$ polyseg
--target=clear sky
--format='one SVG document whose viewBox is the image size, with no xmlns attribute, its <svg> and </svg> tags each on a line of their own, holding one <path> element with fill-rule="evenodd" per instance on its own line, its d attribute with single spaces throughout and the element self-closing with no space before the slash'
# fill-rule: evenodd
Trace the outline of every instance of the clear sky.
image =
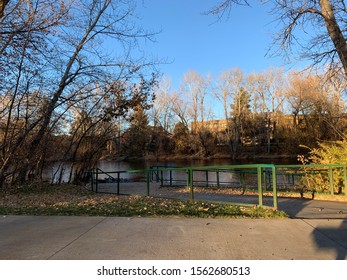
<svg viewBox="0 0 347 280">
<path fill-rule="evenodd" d="M 162 31 L 156 37 L 156 43 L 148 42 L 140 47 L 159 58 L 165 59 L 170 63 L 159 67 L 163 74 L 172 77 L 173 87 L 177 87 L 187 71 L 194 70 L 203 75 L 210 73 L 213 77 L 217 76 L 223 71 L 230 68 L 238 67 L 247 73 L 264 71 L 272 67 L 288 67 L 283 59 L 266 55 L 272 41 L 272 34 L 277 31 L 272 17 L 268 12 L 268 7 L 258 4 L 259 1 L 251 1 L 253 7 L 235 6 L 229 16 L 224 17 L 221 21 L 216 22 L 216 18 L 211 15 L 203 15 L 218 1 L 206 0 L 143 0 L 138 9 L 143 28 Z M 296 66 L 290 65 L 290 67 L 299 68 Z"/>
</svg>

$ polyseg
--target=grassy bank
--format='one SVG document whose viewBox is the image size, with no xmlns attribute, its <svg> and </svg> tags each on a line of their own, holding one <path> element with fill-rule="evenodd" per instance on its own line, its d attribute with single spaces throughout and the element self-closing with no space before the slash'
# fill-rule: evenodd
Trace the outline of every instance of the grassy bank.
<svg viewBox="0 0 347 280">
<path fill-rule="evenodd" d="M 277 218 L 286 217 L 285 213 L 271 209 L 254 207 L 248 207 L 226 204 L 221 204 L 202 202 L 193 202 L 178 200 L 137 196 L 121 196 L 91 193 L 78 186 L 66 185 L 54 186 L 27 187 L 6 193 L 0 194 L 0 215 L 64 215 L 87 216 L 121 216 L 130 217 L 134 216 L 149 217 L 171 216 L 182 217 L 205 217 L 252 218 Z"/>
</svg>

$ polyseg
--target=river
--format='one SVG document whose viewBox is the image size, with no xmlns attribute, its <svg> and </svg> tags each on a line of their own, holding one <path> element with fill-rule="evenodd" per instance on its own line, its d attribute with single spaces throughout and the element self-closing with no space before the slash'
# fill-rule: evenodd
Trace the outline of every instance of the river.
<svg viewBox="0 0 347 280">
<path fill-rule="evenodd" d="M 276 164 L 293 164 L 298 163 L 296 159 L 290 158 L 286 159 L 272 158 L 262 158 L 252 160 L 248 159 L 237 160 L 222 158 L 224 159 L 180 159 L 164 161 L 146 160 L 119 161 L 110 161 L 104 160 L 99 162 L 99 168 L 105 172 L 110 171 L 130 170 L 139 169 L 146 169 L 152 166 L 175 167 L 186 167 L 207 166 L 228 165 L 251 164 L 269 163 Z"/>
<path fill-rule="evenodd" d="M 98 165 L 98 168 L 105 172 L 148 169 L 152 166 L 171 167 L 186 167 L 207 166 L 228 165 L 251 164 L 263 163 L 284 164 L 292 164 L 298 162 L 294 159 L 290 158 L 286 159 L 272 158 L 261 158 L 252 160 L 248 159 L 237 160 L 222 158 L 224 159 L 179 159 L 163 161 L 149 160 L 125 160 L 121 161 L 113 160 L 101 160 Z M 47 167 L 43 175 L 43 179 L 46 181 L 52 182 L 52 181 L 56 182 L 58 177 L 57 169 L 61 167 L 59 163 L 56 163 Z M 69 178 L 69 169 L 70 168 L 66 167 L 63 173 L 61 182 L 67 182 Z"/>
</svg>

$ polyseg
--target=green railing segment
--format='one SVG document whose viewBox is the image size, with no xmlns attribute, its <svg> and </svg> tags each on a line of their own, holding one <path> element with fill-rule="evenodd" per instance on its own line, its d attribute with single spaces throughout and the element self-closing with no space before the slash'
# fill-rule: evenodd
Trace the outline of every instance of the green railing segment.
<svg viewBox="0 0 347 280">
<path fill-rule="evenodd" d="M 318 174 L 323 174 L 327 180 L 330 194 L 335 194 L 336 185 L 339 183 L 344 192 L 347 196 L 347 176 L 346 165 L 336 164 L 286 165 L 262 164 L 247 164 L 245 165 L 233 165 L 211 166 L 187 167 L 178 168 L 176 167 L 154 166 L 148 169 L 122 171 L 104 172 L 100 169 L 96 169 L 89 171 L 91 180 L 91 189 L 96 192 L 103 192 L 119 194 L 129 194 L 130 187 L 139 184 L 133 194 L 140 194 L 148 196 L 158 196 L 158 189 L 160 189 L 160 194 L 163 198 L 162 192 L 166 189 L 174 190 L 177 187 L 182 187 L 189 188 L 187 196 L 183 199 L 211 201 L 222 201 L 216 190 L 225 189 L 240 190 L 237 192 L 233 192 L 227 199 L 223 198 L 223 202 L 230 202 L 234 204 L 248 205 L 267 206 L 277 208 L 278 204 L 278 190 L 292 190 L 304 179 L 310 178 Z M 257 197 L 257 200 L 250 203 L 247 199 L 248 196 L 244 195 L 246 190 L 252 190 Z M 203 190 L 208 190 L 211 198 L 205 198 L 201 199 Z M 182 198 L 185 194 L 181 194 L 176 192 L 169 198 Z M 153 190 L 156 185 L 157 190 Z M 263 202 L 266 197 L 266 203 Z"/>
<path fill-rule="evenodd" d="M 282 175 L 286 175 L 288 179 L 288 182 L 294 185 L 297 181 L 301 180 L 301 183 L 306 180 L 313 179 L 318 175 L 327 177 L 327 182 L 329 186 L 329 194 L 334 196 L 335 192 L 335 184 L 338 185 L 341 190 L 344 189 L 345 196 L 347 193 L 347 180 L 346 165 L 342 164 L 308 164 L 306 165 L 276 165 L 276 173 Z M 315 191 L 314 190 L 316 186 L 313 186 L 311 190 Z"/>
</svg>

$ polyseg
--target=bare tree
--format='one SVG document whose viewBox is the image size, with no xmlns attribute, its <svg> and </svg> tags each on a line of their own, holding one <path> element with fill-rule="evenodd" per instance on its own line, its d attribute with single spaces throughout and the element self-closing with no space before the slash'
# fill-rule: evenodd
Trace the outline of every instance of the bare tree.
<svg viewBox="0 0 347 280">
<path fill-rule="evenodd" d="M 203 153 L 204 156 L 210 154 L 208 146 L 209 146 L 210 135 L 205 127 L 205 122 L 209 116 L 208 111 L 206 104 L 206 98 L 209 92 L 210 82 L 210 76 L 208 75 L 205 77 L 197 72 L 195 71 L 190 71 L 185 73 L 182 85 L 180 89 L 181 93 L 186 99 L 189 106 L 189 112 L 191 116 L 192 122 L 191 128 L 192 132 L 196 137 L 192 137 L 193 145 L 193 150 L 197 153 Z"/>
<path fill-rule="evenodd" d="M 305 144 L 315 145 L 316 140 L 338 140 L 340 137 L 345 138 L 343 124 L 344 103 L 341 98 L 342 93 L 341 88 L 336 87 L 336 83 L 323 79 L 321 75 L 316 75 L 309 73 L 305 74 L 294 72 L 289 75 L 289 84 L 285 92 L 288 101 L 291 107 L 293 116 L 293 136 L 303 139 L 307 139 L 310 143 Z"/>
<path fill-rule="evenodd" d="M 230 118 L 230 103 L 232 102 L 233 96 L 238 92 L 240 88 L 244 86 L 245 78 L 242 70 L 238 68 L 233 68 L 235 69 L 230 69 L 223 72 L 217 80 L 217 84 L 214 90 L 214 96 L 223 104 L 224 117 L 226 120 Z"/>
<path fill-rule="evenodd" d="M 281 108 L 285 99 L 283 95 L 283 75 L 281 69 L 270 69 L 260 73 L 256 73 L 249 75 L 248 80 L 248 86 L 250 91 L 256 95 L 260 102 L 258 110 L 259 110 L 263 113 L 271 114 L 275 115 L 277 111 L 282 111 Z"/>
<path fill-rule="evenodd" d="M 151 111 L 153 122 L 154 127 L 158 126 L 162 128 L 168 132 L 172 132 L 175 124 L 175 118 L 173 110 L 173 100 L 174 96 L 171 91 L 171 79 L 165 77 L 160 82 L 156 91 L 156 98 Z M 177 102 L 175 105 L 178 106 Z"/>
<path fill-rule="evenodd" d="M 249 76 L 248 81 L 249 90 L 253 93 L 253 97 L 255 101 L 258 101 L 258 114 L 262 114 L 261 115 L 263 119 L 264 135 L 264 139 L 267 144 L 267 152 L 271 152 L 270 151 L 271 140 L 276 132 L 276 126 L 279 120 L 278 120 L 280 112 L 283 112 L 282 106 L 285 100 L 285 96 L 283 94 L 283 80 L 282 82 L 283 75 L 281 69 L 270 69 L 262 73 L 252 74 Z"/>
<path fill-rule="evenodd" d="M 191 120 L 192 122 L 191 115 L 189 112 L 189 105 L 187 100 L 185 96 L 180 92 L 175 91 L 172 95 L 171 100 L 172 105 L 172 109 L 176 117 L 178 118 L 179 122 L 183 124 L 188 131 L 189 129 L 189 124 Z"/>
<path fill-rule="evenodd" d="M 236 132 L 239 131 L 235 126 L 239 127 L 235 123 L 235 117 L 230 110 L 231 108 L 231 103 L 235 101 L 241 89 L 245 87 L 245 76 L 241 69 L 235 68 L 223 72 L 220 77 L 218 81 L 217 86 L 214 92 L 217 99 L 223 104 L 224 115 L 226 122 L 227 120 L 226 136 L 228 143 L 232 143 L 231 147 L 233 151 L 237 151 L 239 142 L 240 134 Z M 240 108 L 240 106 L 237 107 Z"/>
<path fill-rule="evenodd" d="M 69 114 L 69 108 L 80 103 L 85 98 L 105 98 L 114 94 L 111 90 L 102 97 L 94 95 L 96 88 L 107 88 L 109 81 L 123 81 L 132 87 L 131 92 L 134 98 L 126 99 L 122 111 L 105 103 L 96 102 L 99 114 L 99 120 L 108 119 L 127 111 L 126 106 L 130 107 L 144 98 L 151 99 L 152 82 L 148 83 L 144 80 L 152 80 L 152 76 L 145 78 L 144 73 L 154 64 L 141 58 L 133 58 L 131 54 L 132 48 L 136 46 L 140 39 L 151 39 L 153 34 L 144 30 L 133 23 L 135 6 L 133 1 L 92 0 L 88 1 L 56 1 L 50 0 L 20 1 L 10 1 L 0 22 L 0 54 L 0 93 L 1 99 L 6 101 L 6 108 L 2 110 L 1 129 L 0 186 L 7 177 L 20 181 L 25 180 L 28 173 L 42 157 L 42 147 L 46 147 L 46 140 L 54 134 L 57 126 Z M 117 55 L 105 51 L 103 44 L 106 40 L 113 42 Z M 136 88 L 144 89 L 138 92 Z M 34 92 L 38 93 L 34 99 Z M 80 94 L 86 92 L 92 94 Z M 30 107 L 33 102 L 34 108 Z"/>
<path fill-rule="evenodd" d="M 188 99 L 191 105 L 190 111 L 192 116 L 193 121 L 195 124 L 199 121 L 204 122 L 205 118 L 205 98 L 207 94 L 208 86 L 209 88 L 210 79 L 204 77 L 196 71 L 188 71 L 184 76 L 184 81 L 182 85 L 180 90 Z"/>
<path fill-rule="evenodd" d="M 263 1 L 263 3 L 271 3 L 273 7 L 270 12 L 280 24 L 282 26 L 275 37 L 275 43 L 279 45 L 279 52 L 285 51 L 290 56 L 293 45 L 299 45 L 301 48 L 301 58 L 308 58 L 312 60 L 314 64 L 320 64 L 322 63 L 330 65 L 335 69 L 337 64 L 342 66 L 341 67 L 347 76 L 347 49 L 346 38 L 347 22 L 346 18 L 347 12 L 345 1 L 339 1 L 321 0 L 317 1 L 313 0 L 308 1 L 304 0 L 298 1 L 288 0 L 282 1 L 273 0 L 269 1 Z M 233 5 L 249 5 L 249 2 L 245 0 L 224 0 L 211 9 L 210 13 L 220 16 L 229 12 Z M 297 36 L 303 31 L 305 38 L 302 39 Z"/>
</svg>

